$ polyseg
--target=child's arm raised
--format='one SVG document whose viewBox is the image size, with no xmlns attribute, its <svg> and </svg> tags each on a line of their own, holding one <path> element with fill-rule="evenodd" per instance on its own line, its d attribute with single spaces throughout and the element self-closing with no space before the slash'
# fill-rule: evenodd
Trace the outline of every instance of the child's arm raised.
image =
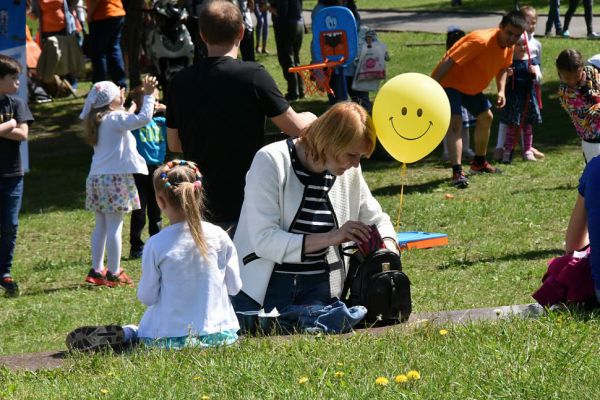
<svg viewBox="0 0 600 400">
<path fill-rule="evenodd" d="M 14 118 L 6 122 L 0 124 L 0 137 L 7 139 L 18 141 L 23 141 L 27 140 L 28 134 L 28 124 L 25 122 L 18 123 Z"/>
<path fill-rule="evenodd" d="M 126 130 L 138 129 L 151 122 L 154 111 L 154 103 L 156 100 L 153 95 L 155 89 L 157 85 L 157 81 L 155 77 L 149 76 L 145 76 L 143 84 L 145 96 L 139 114 L 125 113 L 120 113 L 121 116 L 118 121 L 121 127 Z"/>
</svg>

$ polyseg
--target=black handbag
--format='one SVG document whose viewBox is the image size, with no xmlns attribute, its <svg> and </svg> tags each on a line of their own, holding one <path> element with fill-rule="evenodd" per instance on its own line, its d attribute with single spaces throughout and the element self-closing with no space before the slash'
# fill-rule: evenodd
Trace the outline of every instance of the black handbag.
<svg viewBox="0 0 600 400">
<path fill-rule="evenodd" d="M 388 324 L 407 321 L 412 311 L 412 305 L 410 285 L 410 280 L 402 270 L 401 260 L 399 255 L 389 249 L 378 249 L 364 257 L 359 251 L 348 252 L 348 250 L 357 250 L 356 246 L 344 247 L 344 254 L 350 257 L 350 263 L 341 298 L 349 307 L 359 305 L 367 308 L 366 322 Z"/>
</svg>

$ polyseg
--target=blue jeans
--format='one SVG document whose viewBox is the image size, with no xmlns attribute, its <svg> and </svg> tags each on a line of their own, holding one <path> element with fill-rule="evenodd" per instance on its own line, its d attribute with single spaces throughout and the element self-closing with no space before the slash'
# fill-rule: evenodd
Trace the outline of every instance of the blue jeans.
<svg viewBox="0 0 600 400">
<path fill-rule="evenodd" d="M 553 24 L 558 35 L 562 32 L 562 28 L 560 20 L 560 14 L 559 10 L 560 6 L 560 0 L 549 0 L 548 19 L 546 23 L 545 33 L 548 34 L 551 32 Z"/>
<path fill-rule="evenodd" d="M 265 50 L 267 43 L 269 26 L 268 28 L 268 11 L 261 12 L 259 4 L 255 4 L 255 8 L 254 12 L 257 20 L 256 33 L 256 49 L 258 50 L 261 39 L 262 39 L 262 49 Z"/>
<path fill-rule="evenodd" d="M 324 305 L 329 304 L 331 299 L 328 273 L 310 275 L 290 274 L 279 273 L 273 272 L 270 279 L 265 297 L 263 308 L 267 313 L 276 307 L 280 311 L 286 307 L 292 305 Z M 229 297 L 236 312 L 247 311 L 257 311 L 262 307 L 245 293 L 241 290 L 237 295 Z"/>
<path fill-rule="evenodd" d="M 16 241 L 18 225 L 18 216 L 21 206 L 23 191 L 23 176 L 4 178 L 0 177 L 0 278 L 10 274 Z"/>
<path fill-rule="evenodd" d="M 114 83 L 121 87 L 127 87 L 126 77 L 122 52 L 120 47 L 121 35 L 124 22 L 124 17 L 115 17 L 97 21 L 93 21 L 89 23 L 89 35 L 91 46 L 91 58 L 93 70 L 93 82 L 103 81 L 107 79 L 107 73 Z M 137 62 L 137 60 L 132 60 L 132 62 Z"/>
</svg>

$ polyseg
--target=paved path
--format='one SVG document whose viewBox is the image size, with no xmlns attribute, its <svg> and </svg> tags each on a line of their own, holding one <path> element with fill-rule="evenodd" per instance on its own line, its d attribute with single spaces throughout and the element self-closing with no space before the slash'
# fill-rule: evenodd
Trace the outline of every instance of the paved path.
<svg viewBox="0 0 600 400">
<path fill-rule="evenodd" d="M 455 25 L 468 32 L 477 29 L 484 29 L 498 26 L 503 15 L 499 13 L 482 14 L 484 13 L 456 12 L 396 11 L 378 11 L 360 10 L 362 23 L 377 30 L 445 33 L 448 26 Z M 569 29 L 572 38 L 585 38 L 587 34 L 583 15 L 575 15 L 572 20 Z M 541 37 L 544 33 L 547 15 L 539 15 L 536 35 Z M 310 12 L 305 10 L 304 14 L 307 25 L 310 25 Z M 600 15 L 595 18 L 597 28 L 600 32 Z"/>
<path fill-rule="evenodd" d="M 506 306 L 494 308 L 485 308 L 412 314 L 407 324 L 394 325 L 386 327 L 372 328 L 365 330 L 359 330 L 356 332 L 366 332 L 374 334 L 381 334 L 391 330 L 406 329 L 404 328 L 426 323 L 431 323 L 442 326 L 446 326 L 449 324 L 465 324 L 474 321 L 492 321 L 513 316 L 523 318 L 539 316 L 541 308 L 535 307 L 534 308 L 527 304 L 523 305 Z M 38 353 L 28 353 L 4 356 L 0 356 L 0 366 L 5 366 L 12 370 L 29 370 L 33 371 L 41 369 L 50 369 L 62 367 L 65 358 L 69 355 L 64 351 L 49 351 Z M 291 337 L 281 336 L 274 336 L 273 339 L 288 339 Z"/>
</svg>

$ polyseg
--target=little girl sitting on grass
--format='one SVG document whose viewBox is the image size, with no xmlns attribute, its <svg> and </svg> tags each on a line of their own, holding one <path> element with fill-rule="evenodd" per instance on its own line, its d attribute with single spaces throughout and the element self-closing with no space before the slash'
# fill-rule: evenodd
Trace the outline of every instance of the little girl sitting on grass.
<svg viewBox="0 0 600 400">
<path fill-rule="evenodd" d="M 559 88 L 558 95 L 561 106 L 569 115 L 577 133 L 581 139 L 582 148 L 586 163 L 596 156 L 600 154 L 600 71 L 592 65 L 585 65 L 581 53 L 574 49 L 564 49 L 556 59 L 556 66 L 561 83 Z"/>
<path fill-rule="evenodd" d="M 147 346 L 174 349 L 186 347 L 206 347 L 231 344 L 237 341 L 238 321 L 228 296 L 237 294 L 241 288 L 237 255 L 235 248 L 227 233 L 219 227 L 202 220 L 203 199 L 202 192 L 202 177 L 194 163 L 182 160 L 173 160 L 158 168 L 154 174 L 153 179 L 158 205 L 171 222 L 169 226 L 150 238 L 145 245 L 142 260 L 142 274 L 138 289 L 138 299 L 148 306 L 138 327 L 134 325 L 120 326 L 114 325 L 77 328 L 67 336 L 66 344 L 69 349 L 91 350 L 103 347 L 117 348 L 127 343 L 141 342 Z"/>
</svg>

